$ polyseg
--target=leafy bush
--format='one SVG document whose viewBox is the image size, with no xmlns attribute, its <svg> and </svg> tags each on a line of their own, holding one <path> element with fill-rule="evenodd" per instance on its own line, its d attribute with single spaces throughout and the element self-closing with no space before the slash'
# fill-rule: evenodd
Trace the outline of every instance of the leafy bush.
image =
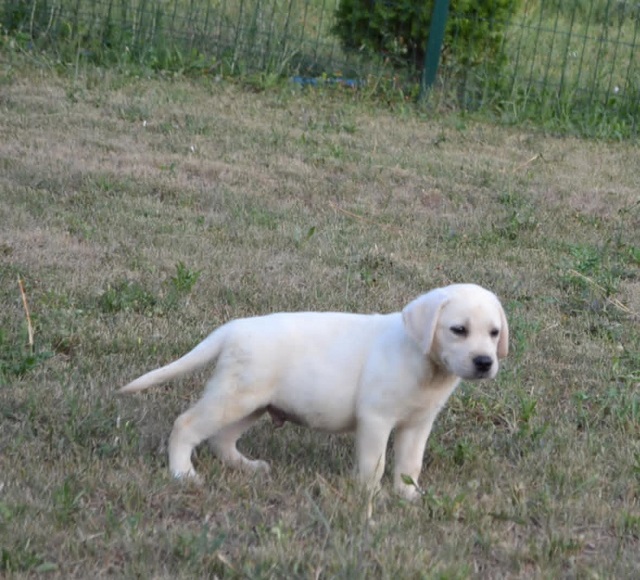
<svg viewBox="0 0 640 580">
<path fill-rule="evenodd" d="M 36 3 L 28 2 L 24 0 L 6 0 L 0 12 L 0 21 L 5 31 L 9 33 L 20 32 L 27 32 L 33 35 L 38 35 L 46 29 L 50 20 L 49 17 L 53 9 L 48 0 L 42 0 Z"/>
<path fill-rule="evenodd" d="M 341 0 L 336 12 L 336 23 L 334 30 L 347 50 L 356 50 L 383 55 L 397 65 L 408 64 L 422 70 L 435 0 Z M 452 64 L 467 66 L 483 63 L 499 67 L 504 59 L 501 50 L 505 29 L 509 19 L 520 4 L 520 0 L 451 0 L 444 41 L 444 57 Z"/>
</svg>

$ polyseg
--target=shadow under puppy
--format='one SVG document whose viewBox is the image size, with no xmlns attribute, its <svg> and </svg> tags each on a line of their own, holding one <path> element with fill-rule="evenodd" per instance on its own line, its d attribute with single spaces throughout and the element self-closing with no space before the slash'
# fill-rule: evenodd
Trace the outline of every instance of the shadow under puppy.
<svg viewBox="0 0 640 580">
<path fill-rule="evenodd" d="M 217 365 L 201 399 L 176 419 L 169 441 L 169 466 L 175 478 L 197 477 L 191 461 L 192 450 L 206 438 L 221 461 L 250 471 L 270 469 L 265 461 L 248 459 L 237 450 L 236 443 L 240 436 L 267 411 L 278 425 L 287 420 L 327 432 L 355 432 L 358 480 L 372 491 L 378 487 L 384 470 L 386 448 L 391 431 L 395 430 L 394 489 L 406 499 L 415 499 L 426 443 L 436 417 L 460 381 L 495 378 L 500 360 L 508 354 L 508 326 L 503 308 L 494 293 L 474 284 L 456 284 L 433 290 L 413 300 L 400 312 L 388 314 L 360 314 L 321 312 L 284 313 L 234 320 L 222 325 L 182 358 L 142 376 L 119 390 L 124 393 L 136 392 L 175 378 L 215 361 Z"/>
</svg>

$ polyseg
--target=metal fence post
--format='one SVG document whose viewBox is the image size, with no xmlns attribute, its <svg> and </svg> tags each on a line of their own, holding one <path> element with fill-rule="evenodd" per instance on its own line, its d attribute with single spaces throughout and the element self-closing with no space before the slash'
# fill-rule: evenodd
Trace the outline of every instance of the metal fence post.
<svg viewBox="0 0 640 580">
<path fill-rule="evenodd" d="M 424 98 L 429 90 L 435 82 L 444 37 L 449 5 L 449 0 L 435 0 L 425 52 L 425 61 L 422 78 L 420 94 L 420 99 Z"/>
</svg>

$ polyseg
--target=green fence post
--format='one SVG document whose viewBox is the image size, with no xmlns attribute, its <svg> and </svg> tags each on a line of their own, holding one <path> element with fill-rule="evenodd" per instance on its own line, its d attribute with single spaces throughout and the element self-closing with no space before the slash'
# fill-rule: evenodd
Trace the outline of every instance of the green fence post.
<svg viewBox="0 0 640 580">
<path fill-rule="evenodd" d="M 435 82 L 444 37 L 449 5 L 449 0 L 435 0 L 430 27 L 426 48 L 425 61 L 421 84 L 420 99 L 424 98 L 429 90 Z"/>
</svg>

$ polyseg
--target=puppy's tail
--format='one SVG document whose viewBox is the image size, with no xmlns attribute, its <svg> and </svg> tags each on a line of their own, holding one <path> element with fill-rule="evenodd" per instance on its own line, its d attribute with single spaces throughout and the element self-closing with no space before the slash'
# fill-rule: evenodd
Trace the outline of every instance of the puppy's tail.
<svg viewBox="0 0 640 580">
<path fill-rule="evenodd" d="M 223 347 L 227 332 L 227 325 L 216 330 L 207 337 L 192 350 L 174 362 L 145 374 L 119 389 L 119 393 L 130 393 L 137 392 L 181 376 L 198 369 L 215 360 L 219 355 Z"/>
</svg>

